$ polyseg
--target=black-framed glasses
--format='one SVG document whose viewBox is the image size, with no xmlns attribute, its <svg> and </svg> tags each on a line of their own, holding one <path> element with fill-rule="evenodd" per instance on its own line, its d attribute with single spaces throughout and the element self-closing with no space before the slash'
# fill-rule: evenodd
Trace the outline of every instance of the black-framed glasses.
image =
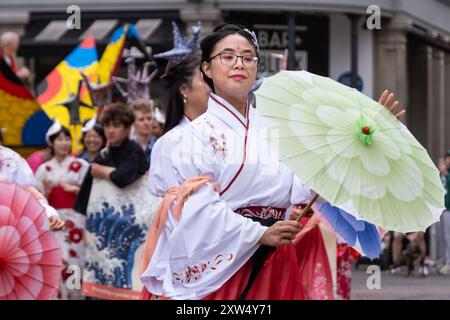
<svg viewBox="0 0 450 320">
<path fill-rule="evenodd" d="M 227 66 L 234 66 L 237 62 L 238 58 L 242 58 L 241 59 L 242 62 L 245 67 L 254 67 L 257 65 L 258 61 L 258 57 L 255 56 L 251 54 L 241 56 L 230 52 L 222 52 L 215 55 L 208 60 L 210 61 L 219 56 L 220 58 L 221 63 Z"/>
</svg>

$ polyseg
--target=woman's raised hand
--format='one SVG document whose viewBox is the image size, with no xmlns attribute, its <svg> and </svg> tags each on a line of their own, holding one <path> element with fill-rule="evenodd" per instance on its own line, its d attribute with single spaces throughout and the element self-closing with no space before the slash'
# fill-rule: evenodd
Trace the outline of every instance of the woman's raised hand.
<svg viewBox="0 0 450 320">
<path fill-rule="evenodd" d="M 389 90 L 384 90 L 378 102 L 384 106 L 398 119 L 399 119 L 405 116 L 406 112 L 405 110 L 400 110 L 402 111 L 397 112 L 399 106 L 399 102 L 395 100 L 395 96 L 394 94 L 389 92 Z"/>
</svg>

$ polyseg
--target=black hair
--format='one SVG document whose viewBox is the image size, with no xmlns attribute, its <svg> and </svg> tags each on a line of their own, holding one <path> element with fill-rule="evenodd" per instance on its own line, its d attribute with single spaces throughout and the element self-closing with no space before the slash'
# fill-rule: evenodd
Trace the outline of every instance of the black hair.
<svg viewBox="0 0 450 320">
<path fill-rule="evenodd" d="M 51 152 L 53 156 L 55 155 L 54 150 L 54 142 L 58 136 L 62 133 L 65 135 L 63 136 L 69 137 L 71 140 L 71 134 L 68 128 L 64 126 L 61 126 L 61 129 L 57 132 L 48 137 L 51 145 L 50 144 L 51 150 Z"/>
<path fill-rule="evenodd" d="M 100 149 L 104 148 L 106 144 L 106 135 L 105 137 L 103 126 L 98 122 L 97 121 L 92 129 L 101 137 L 103 141 L 102 145 Z M 83 144 L 84 148 L 83 147 L 84 151 L 86 151 L 86 147 L 84 144 L 84 140 L 86 135 L 88 131 L 82 133 L 81 141 L 79 141 Z M 85 126 L 88 121 L 90 121 L 89 119 L 83 122 L 83 127 Z"/>
<path fill-rule="evenodd" d="M 214 28 L 213 32 L 202 39 L 201 44 L 202 57 L 201 60 L 201 66 L 205 62 L 209 62 L 211 58 L 211 54 L 213 51 L 217 43 L 226 37 L 233 34 L 237 34 L 242 36 L 248 40 L 250 44 L 254 47 L 256 52 L 256 56 L 259 58 L 259 52 L 257 45 L 254 41 L 255 40 L 248 30 L 244 26 L 236 24 L 221 23 Z M 202 68 L 200 67 L 202 73 L 203 73 L 205 83 L 206 82 L 213 92 L 215 92 L 214 87 L 213 80 L 204 73 Z"/>
<path fill-rule="evenodd" d="M 106 126 L 112 123 L 118 123 L 122 124 L 126 128 L 130 128 L 134 121 L 135 120 L 133 112 L 123 103 L 117 102 L 118 103 L 113 103 L 105 107 L 100 118 L 102 126 Z"/>
<path fill-rule="evenodd" d="M 2 130 L 0 127 L 0 145 L 3 145 L 3 137 Z"/>
<path fill-rule="evenodd" d="M 194 54 L 184 58 L 181 62 L 175 63 L 169 60 L 165 74 L 160 78 L 165 82 L 169 100 L 167 110 L 166 119 L 162 134 L 164 134 L 179 124 L 183 117 L 184 113 L 184 109 L 183 98 L 179 90 L 182 85 L 190 86 L 194 75 L 195 71 L 199 69 L 201 60 L 199 55 Z"/>
</svg>

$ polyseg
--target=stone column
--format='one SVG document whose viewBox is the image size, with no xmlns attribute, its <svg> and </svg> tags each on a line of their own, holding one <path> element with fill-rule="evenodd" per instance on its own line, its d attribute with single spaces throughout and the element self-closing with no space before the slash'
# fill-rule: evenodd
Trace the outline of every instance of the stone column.
<svg viewBox="0 0 450 320">
<path fill-rule="evenodd" d="M 210 33 L 211 33 L 215 26 L 219 23 L 223 21 L 222 13 L 220 9 L 211 6 L 199 4 L 197 5 L 192 5 L 188 7 L 180 9 L 180 16 L 181 20 L 185 22 L 187 29 L 187 33 L 190 34 L 191 32 L 191 27 L 198 21 L 202 22 L 201 34 L 201 38 Z"/>
<path fill-rule="evenodd" d="M 381 29 L 375 33 L 376 48 L 375 75 L 375 89 L 374 96 L 379 96 L 384 89 L 387 89 L 394 93 L 402 106 L 409 106 L 408 93 L 408 88 L 407 49 L 407 33 L 412 27 L 412 20 L 406 16 L 400 15 L 396 15 L 391 20 L 386 23 L 382 24 Z"/>
<path fill-rule="evenodd" d="M 444 141 L 444 145 L 446 150 L 450 150 L 450 52 L 447 52 L 445 56 L 445 90 L 444 88 L 445 94 L 444 110 L 445 116 L 444 130 L 445 132 Z"/>
<path fill-rule="evenodd" d="M 433 128 L 434 122 L 433 113 L 431 109 L 434 104 L 435 100 L 433 94 L 433 81 L 434 77 L 433 56 L 433 48 L 427 45 L 427 61 L 426 59 L 427 67 L 427 72 L 425 80 L 426 92 L 426 99 L 425 103 L 426 103 L 423 107 L 426 111 L 426 123 L 427 127 L 426 134 L 426 144 L 424 145 L 430 155 L 434 161 L 437 160 L 433 158 L 434 154 L 433 145 Z M 414 81 L 415 79 L 410 80 Z"/>
<path fill-rule="evenodd" d="M 433 104 L 428 106 L 429 113 L 432 120 L 432 124 L 430 153 L 436 164 L 438 159 L 444 153 L 445 149 L 445 75 L 445 54 L 441 49 L 435 48 L 433 50 L 433 74 L 432 85 L 433 89 L 432 93 L 433 99 Z"/>
<path fill-rule="evenodd" d="M 419 142 L 427 148 L 430 144 L 429 137 L 431 137 L 429 130 L 432 130 L 432 120 L 429 116 L 428 106 L 432 105 L 433 101 L 432 92 L 433 52 L 430 46 L 421 41 L 414 40 L 409 46 L 408 58 L 409 80 L 409 101 L 407 115 L 408 128 L 412 132 Z"/>
</svg>

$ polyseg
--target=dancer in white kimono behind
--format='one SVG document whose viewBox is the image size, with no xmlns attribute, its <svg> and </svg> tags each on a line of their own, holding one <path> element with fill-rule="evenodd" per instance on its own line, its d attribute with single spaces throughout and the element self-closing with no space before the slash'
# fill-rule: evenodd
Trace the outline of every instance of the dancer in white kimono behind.
<svg viewBox="0 0 450 320">
<path fill-rule="evenodd" d="M 171 156 L 172 146 L 178 142 L 182 143 L 183 133 L 183 128 L 206 111 L 210 89 L 203 80 L 203 76 L 199 69 L 200 65 L 200 57 L 194 51 L 178 62 L 170 60 L 166 68 L 165 72 L 161 77 L 165 84 L 170 98 L 167 110 L 167 117 L 162 137 L 158 141 L 154 147 L 155 156 L 151 157 L 160 159 Z M 154 174 L 149 176 L 150 181 L 154 179 L 158 180 L 164 177 L 160 175 L 165 169 L 162 162 L 158 160 L 155 164 L 151 164 L 151 169 Z M 179 184 L 179 181 L 166 181 L 170 186 Z M 165 191 L 161 193 L 157 196 L 164 196 Z M 171 174 L 166 178 L 171 179 Z M 160 183 L 157 180 L 153 183 Z"/>
<path fill-rule="evenodd" d="M 72 273 L 77 272 L 72 266 L 78 266 L 81 271 L 84 266 L 84 243 L 83 238 L 84 234 L 85 220 L 84 216 L 76 212 L 72 208 L 82 182 L 89 168 L 89 164 L 83 159 L 74 157 L 70 155 L 71 147 L 71 139 L 70 132 L 58 122 L 55 122 L 49 129 L 46 135 L 47 143 L 52 147 L 53 157 L 39 167 L 35 175 L 36 181 L 36 187 L 47 197 L 49 204 L 57 210 L 60 216 L 65 222 L 65 230 L 56 235 L 61 245 L 61 251 L 64 265 L 63 278 L 58 296 L 62 299 L 81 299 L 80 284 L 76 284 L 71 287 L 67 285 L 72 281 L 67 281 Z"/>
</svg>

